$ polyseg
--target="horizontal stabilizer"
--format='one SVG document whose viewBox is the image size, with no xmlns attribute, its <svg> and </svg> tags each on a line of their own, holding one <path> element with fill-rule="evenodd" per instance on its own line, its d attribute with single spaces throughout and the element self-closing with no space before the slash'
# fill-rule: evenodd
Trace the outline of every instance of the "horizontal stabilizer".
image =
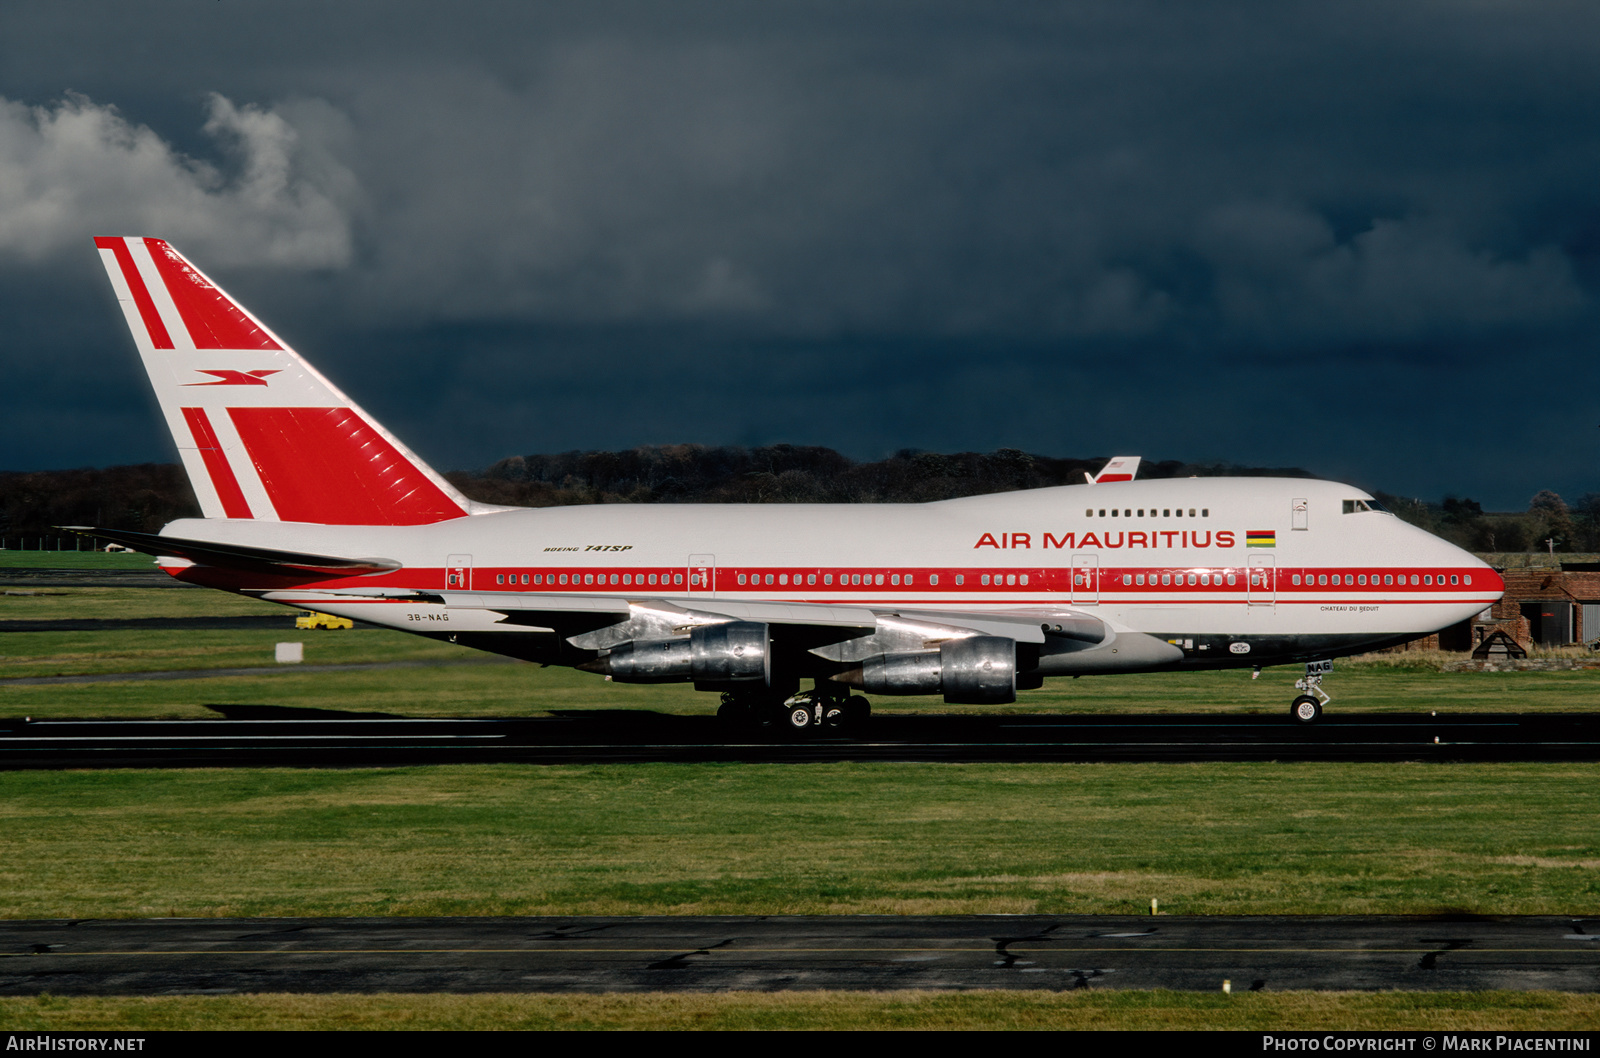
<svg viewBox="0 0 1600 1058">
<path fill-rule="evenodd" d="M 78 526 L 62 526 L 57 527 L 84 536 L 111 541 L 153 556 L 169 556 L 186 559 L 196 564 L 255 572 L 293 573 L 302 572 L 325 575 L 360 575 L 392 571 L 401 568 L 401 562 L 376 557 L 348 558 L 308 554 L 176 538 L 130 531 Z"/>
</svg>

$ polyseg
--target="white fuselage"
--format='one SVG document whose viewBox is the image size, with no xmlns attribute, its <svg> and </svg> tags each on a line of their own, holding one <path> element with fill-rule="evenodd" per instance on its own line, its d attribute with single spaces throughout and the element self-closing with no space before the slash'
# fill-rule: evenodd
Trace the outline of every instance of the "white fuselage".
<svg viewBox="0 0 1600 1058">
<path fill-rule="evenodd" d="M 1140 481 L 1051 488 L 921 504 L 849 505 L 600 505 L 504 511 L 420 526 L 327 526 L 280 522 L 210 520 L 173 523 L 167 535 L 333 555 L 382 557 L 402 563 L 399 570 L 360 578 L 362 587 L 518 595 L 737 600 L 961 611 L 1080 610 L 1158 636 L 1331 636 L 1350 643 L 1422 635 L 1468 618 L 1499 598 L 1501 579 L 1477 558 L 1384 512 L 1346 509 L 1371 497 L 1349 486 L 1307 479 L 1213 479 Z M 416 631 L 405 604 L 328 599 L 310 582 L 266 597 Z"/>
</svg>

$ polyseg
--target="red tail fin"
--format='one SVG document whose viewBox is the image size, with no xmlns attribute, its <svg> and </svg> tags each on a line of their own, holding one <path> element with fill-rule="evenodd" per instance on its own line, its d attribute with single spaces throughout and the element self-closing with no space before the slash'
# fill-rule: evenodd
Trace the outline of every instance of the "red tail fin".
<svg viewBox="0 0 1600 1058">
<path fill-rule="evenodd" d="M 95 239 L 205 516 L 346 524 L 403 525 L 430 523 L 468 515 L 474 506 L 282 341 L 164 241 L 151 238 L 104 237 Z"/>
</svg>

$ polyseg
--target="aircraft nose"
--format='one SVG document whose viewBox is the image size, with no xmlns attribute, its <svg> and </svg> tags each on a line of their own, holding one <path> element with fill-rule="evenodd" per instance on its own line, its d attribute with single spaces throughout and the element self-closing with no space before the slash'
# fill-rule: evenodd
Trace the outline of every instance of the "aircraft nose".
<svg viewBox="0 0 1600 1058">
<path fill-rule="evenodd" d="M 1504 593 L 1505 583 L 1501 574 L 1473 554 L 1452 544 L 1439 541 L 1449 551 L 1444 560 L 1446 564 L 1471 570 L 1474 588 L 1482 587 L 1498 596 Z"/>
</svg>

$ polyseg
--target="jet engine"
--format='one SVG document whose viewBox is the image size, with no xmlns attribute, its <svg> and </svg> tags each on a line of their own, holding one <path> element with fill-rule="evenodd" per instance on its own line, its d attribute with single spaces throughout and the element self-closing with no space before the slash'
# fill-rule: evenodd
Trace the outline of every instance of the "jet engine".
<svg viewBox="0 0 1600 1058">
<path fill-rule="evenodd" d="M 578 668 L 603 674 L 618 682 L 649 683 L 692 680 L 698 685 L 771 683 L 771 662 L 768 627 L 765 623 L 737 621 L 697 626 L 684 638 L 627 641 L 611 648 L 608 652 Z"/>
<path fill-rule="evenodd" d="M 1015 701 L 1019 682 L 1016 641 L 1008 637 L 974 636 L 943 642 L 937 651 L 885 654 L 866 659 L 860 666 L 833 677 L 837 681 L 875 694 L 902 695 L 942 693 L 946 704 L 1003 704 Z M 1025 674 L 1020 682 L 1037 686 Z"/>
</svg>

